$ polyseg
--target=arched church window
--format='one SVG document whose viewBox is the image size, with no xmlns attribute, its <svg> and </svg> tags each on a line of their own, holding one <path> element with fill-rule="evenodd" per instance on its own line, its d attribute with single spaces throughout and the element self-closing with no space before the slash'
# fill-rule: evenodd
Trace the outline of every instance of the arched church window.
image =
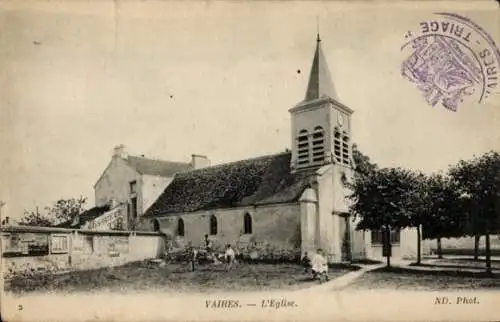
<svg viewBox="0 0 500 322">
<path fill-rule="evenodd" d="M 323 127 L 319 126 L 314 129 L 313 136 L 312 144 L 313 154 L 313 162 L 320 162 L 324 161 L 324 152 L 325 148 L 324 147 L 325 143 Z"/>
<path fill-rule="evenodd" d="M 251 214 L 246 213 L 244 216 L 244 234 L 252 234 L 252 219 L 250 215 Z"/>
<path fill-rule="evenodd" d="M 309 138 L 308 131 L 306 130 L 301 130 L 297 138 L 297 153 L 298 157 L 297 162 L 298 166 L 305 165 L 310 162 L 309 161 Z"/>
<path fill-rule="evenodd" d="M 343 163 L 347 165 L 349 164 L 349 158 L 350 160 L 349 153 L 349 138 L 346 134 L 345 136 L 344 134 L 342 144 L 342 149 Z"/>
<path fill-rule="evenodd" d="M 184 236 L 185 233 L 184 228 L 184 222 L 182 218 L 180 218 L 178 219 L 177 228 L 177 235 L 180 236 Z"/>
<path fill-rule="evenodd" d="M 342 153 L 341 149 L 342 145 L 341 138 L 341 134 L 339 130 L 337 129 L 335 129 L 334 136 L 334 153 L 336 161 L 340 163 L 342 162 Z"/>
<path fill-rule="evenodd" d="M 210 235 L 217 235 L 218 226 L 217 223 L 217 219 L 215 215 L 211 215 L 210 220 Z"/>
<path fill-rule="evenodd" d="M 160 223 L 158 219 L 154 219 L 153 224 L 153 229 L 156 233 L 157 232 L 160 230 Z"/>
</svg>

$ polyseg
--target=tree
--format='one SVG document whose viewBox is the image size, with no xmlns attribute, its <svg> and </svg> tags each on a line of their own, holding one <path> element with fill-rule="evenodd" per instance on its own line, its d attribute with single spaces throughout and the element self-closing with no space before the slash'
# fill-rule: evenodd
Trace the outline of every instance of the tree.
<svg viewBox="0 0 500 322">
<path fill-rule="evenodd" d="M 50 218 L 45 214 L 40 213 L 38 206 L 37 208 L 36 206 L 35 210 L 25 210 L 24 213 L 24 217 L 19 221 L 20 225 L 32 226 L 36 226 L 49 227 L 53 225 L 53 220 Z"/>
<path fill-rule="evenodd" d="M 442 174 L 433 174 L 427 178 L 426 184 L 428 196 L 427 201 L 427 210 L 428 214 L 427 219 L 422 223 L 424 239 L 431 238 L 437 238 L 437 245 L 438 257 L 442 259 L 441 242 L 441 238 L 446 237 L 457 237 L 464 236 L 466 228 L 466 221 L 467 215 L 465 211 L 464 204 L 457 189 L 452 184 L 450 178 Z"/>
<path fill-rule="evenodd" d="M 476 157 L 469 161 L 461 161 L 455 166 L 449 169 L 449 173 L 453 181 L 461 195 L 466 200 L 470 210 L 474 209 L 474 212 L 469 211 L 469 227 L 474 236 L 485 235 L 486 271 L 491 274 L 491 263 L 490 234 L 496 232 L 499 228 L 499 214 L 497 213 L 500 194 L 500 153 L 492 151 L 484 154 L 480 157 Z"/>
<path fill-rule="evenodd" d="M 391 246 L 389 237 L 391 229 L 400 229 L 411 225 L 411 204 L 410 200 L 415 184 L 415 173 L 401 168 L 386 168 L 382 169 L 371 169 L 365 173 L 355 176 L 355 180 L 351 186 L 353 193 L 349 198 L 353 201 L 350 207 L 351 212 L 361 219 L 356 228 L 362 230 L 368 229 L 373 230 L 383 230 L 384 234 L 384 244 L 389 251 Z M 386 252 L 387 266 L 390 266 L 390 254 Z"/>
<path fill-rule="evenodd" d="M 81 196 L 77 198 L 61 199 L 56 201 L 52 207 L 46 207 L 49 216 L 58 222 L 66 222 L 71 221 L 85 210 L 85 206 L 87 198 Z"/>
<path fill-rule="evenodd" d="M 52 226 L 59 223 L 64 222 L 72 221 L 75 217 L 83 212 L 86 201 L 85 197 L 82 196 L 78 198 L 62 199 L 55 202 L 52 207 L 45 207 L 45 213 L 40 212 L 38 207 L 34 210 L 24 210 L 24 216 L 20 222 L 21 225 L 42 226 Z"/>
<path fill-rule="evenodd" d="M 408 180 L 407 185 L 409 185 L 407 195 L 404 214 L 405 218 L 404 226 L 415 227 L 417 232 L 417 259 L 416 263 L 417 265 L 421 264 L 421 246 L 422 234 L 421 227 L 427 222 L 430 213 L 429 204 L 430 195 L 427 182 L 428 178 L 423 173 L 417 172 L 413 172 L 408 175 L 407 180 Z"/>
<path fill-rule="evenodd" d="M 362 177 L 368 175 L 369 175 L 374 171 L 378 169 L 378 168 L 377 164 L 373 163 L 368 156 L 362 153 L 358 148 L 356 144 L 353 144 L 352 150 L 353 152 L 353 156 L 355 168 L 355 177 Z"/>
</svg>

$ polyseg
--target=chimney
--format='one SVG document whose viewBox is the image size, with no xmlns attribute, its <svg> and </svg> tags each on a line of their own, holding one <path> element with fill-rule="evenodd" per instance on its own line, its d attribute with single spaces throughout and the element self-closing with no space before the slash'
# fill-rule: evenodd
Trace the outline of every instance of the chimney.
<svg viewBox="0 0 500 322">
<path fill-rule="evenodd" d="M 0 218 L 3 218 L 3 212 L 2 210 L 3 208 L 6 204 L 7 203 L 2 200 L 0 200 Z"/>
<path fill-rule="evenodd" d="M 191 165 L 194 170 L 203 168 L 208 167 L 210 166 L 210 162 L 208 158 L 207 157 L 202 155 L 192 154 L 192 158 Z"/>
<path fill-rule="evenodd" d="M 7 215 L 7 217 L 4 217 L 6 218 L 2 220 L 1 224 L 2 226 L 4 225 L 8 226 L 6 225 L 10 225 L 10 219 Z"/>
<path fill-rule="evenodd" d="M 126 159 L 127 157 L 126 149 L 124 145 L 122 144 L 120 145 L 115 147 L 114 150 L 113 158 L 119 158 Z"/>
</svg>

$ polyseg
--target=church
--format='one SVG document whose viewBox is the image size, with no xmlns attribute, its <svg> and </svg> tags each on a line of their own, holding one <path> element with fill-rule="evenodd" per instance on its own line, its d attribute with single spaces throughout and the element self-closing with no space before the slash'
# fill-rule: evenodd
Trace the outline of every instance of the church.
<svg viewBox="0 0 500 322">
<path fill-rule="evenodd" d="M 180 245 L 191 243 L 196 246 L 201 246 L 207 234 L 215 246 L 221 248 L 228 244 L 241 248 L 251 245 L 257 248 L 280 252 L 288 251 L 313 252 L 318 248 L 324 249 L 331 263 L 370 258 L 377 259 L 382 257 L 381 233 L 355 230 L 357 221 L 349 212 L 348 189 L 345 184 L 353 178 L 355 166 L 352 156 L 352 115 L 354 111 L 340 102 L 334 87 L 318 35 L 307 87 L 303 101 L 289 109 L 291 124 L 291 151 L 252 158 L 224 164 L 182 168 L 168 179 L 168 183 L 138 219 L 137 229 L 160 231 Z M 398 258 L 413 258 L 416 253 L 416 232 L 411 229 L 392 232 L 391 237 L 393 244 L 392 256 Z"/>
</svg>

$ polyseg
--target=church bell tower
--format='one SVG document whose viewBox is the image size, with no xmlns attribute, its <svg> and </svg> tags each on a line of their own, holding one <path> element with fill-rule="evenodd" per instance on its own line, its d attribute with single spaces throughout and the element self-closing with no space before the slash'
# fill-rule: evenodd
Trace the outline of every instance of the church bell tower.
<svg viewBox="0 0 500 322">
<path fill-rule="evenodd" d="M 334 87 L 322 48 L 319 33 L 316 40 L 316 47 L 310 72 L 308 84 L 304 100 L 289 110 L 291 117 L 292 154 L 291 163 L 292 171 L 300 171 L 310 169 L 316 169 L 328 164 L 336 164 L 342 167 L 352 168 L 351 125 L 351 117 L 353 110 L 340 103 Z"/>
</svg>

